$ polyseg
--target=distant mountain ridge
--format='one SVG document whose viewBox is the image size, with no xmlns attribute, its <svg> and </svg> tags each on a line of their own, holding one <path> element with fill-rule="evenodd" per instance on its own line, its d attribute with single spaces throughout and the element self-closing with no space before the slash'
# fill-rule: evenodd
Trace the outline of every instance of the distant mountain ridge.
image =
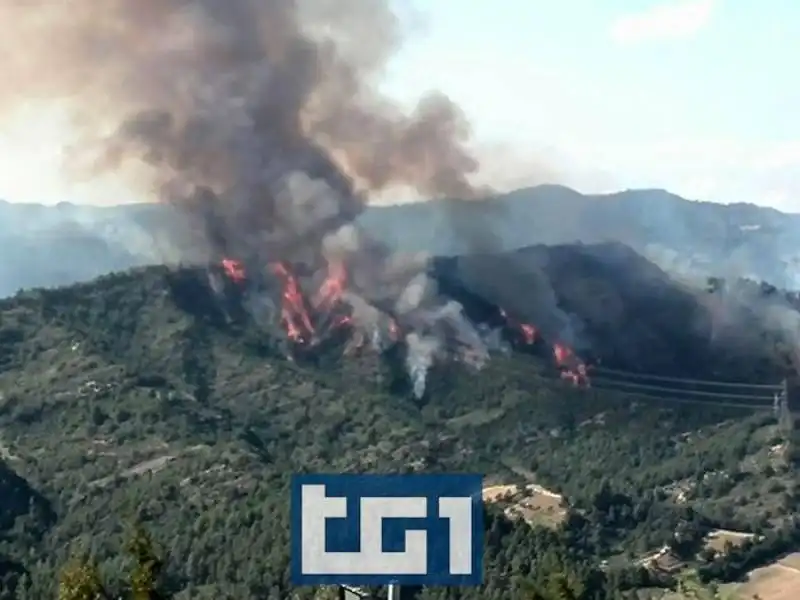
<svg viewBox="0 0 800 600">
<path fill-rule="evenodd" d="M 161 262 L 170 251 L 164 232 L 171 217 L 169 208 L 155 204 L 100 207 L 63 203 L 53 206 L 33 204 L 17 204 L 0 201 L 0 245 L 2 252 L 0 263 L 0 297 L 10 295 L 23 288 L 59 286 L 89 280 L 112 271 Z"/>
<path fill-rule="evenodd" d="M 475 210 L 475 219 L 489 219 L 496 231 L 497 250 L 509 251 L 535 244 L 596 243 L 618 241 L 628 245 L 672 274 L 703 276 L 709 275 L 740 276 L 767 281 L 780 287 L 796 289 L 800 282 L 800 216 L 749 204 L 725 205 L 687 200 L 663 190 L 630 190 L 604 195 L 584 195 L 564 186 L 545 185 L 513 191 L 487 201 L 482 210 Z M 381 238 L 407 250 L 426 250 L 438 255 L 462 254 L 469 251 L 463 241 L 448 233 L 447 220 L 464 209 L 453 200 L 372 209 L 364 214 L 361 221 Z"/>
<path fill-rule="evenodd" d="M 629 190 L 607 195 L 585 195 L 563 186 L 547 185 L 521 189 L 481 201 L 440 200 L 411 204 L 367 208 L 359 220 L 374 235 L 403 251 L 424 251 L 441 257 L 489 251 L 510 251 L 537 244 L 623 242 L 674 275 L 703 278 L 710 275 L 750 277 L 790 289 L 800 289 L 800 216 L 747 204 L 724 205 L 691 201 L 662 190 Z M 181 218 L 172 208 L 158 204 L 97 207 L 64 203 L 54 206 L 0 202 L 0 243 L 4 249 L 0 266 L 0 296 L 7 296 L 22 288 L 61 285 L 89 279 L 111 271 L 162 262 L 178 255 L 169 230 L 176 228 Z"/>
</svg>

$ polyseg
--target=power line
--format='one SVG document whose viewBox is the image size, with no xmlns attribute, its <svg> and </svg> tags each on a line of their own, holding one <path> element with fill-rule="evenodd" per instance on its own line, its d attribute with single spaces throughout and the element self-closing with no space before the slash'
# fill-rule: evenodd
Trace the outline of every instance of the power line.
<svg viewBox="0 0 800 600">
<path fill-rule="evenodd" d="M 643 379 L 647 380 L 690 384 L 698 386 L 728 388 L 737 388 L 741 390 L 765 391 L 779 393 L 783 391 L 783 383 L 767 384 L 758 384 L 743 382 L 736 382 L 716 380 L 707 380 L 683 378 L 645 373 L 626 371 L 591 365 L 588 368 L 588 376 L 591 381 L 600 379 L 593 374 L 597 373 L 606 379 L 616 377 L 634 379 Z M 528 362 L 533 367 L 532 372 L 542 376 L 539 362 L 529 355 L 516 354 L 517 360 Z M 507 372 L 516 372 L 523 373 L 528 371 L 524 367 L 517 365 L 495 364 L 494 368 Z M 668 388 L 676 392 L 694 392 L 700 394 L 713 393 L 709 391 L 697 390 L 689 388 Z M 764 398 L 763 396 L 754 394 L 746 396 Z M 720 391 L 716 393 L 732 396 L 728 393 Z"/>
<path fill-rule="evenodd" d="M 670 388 L 662 386 L 644 384 L 621 380 L 612 380 L 614 379 L 591 377 L 590 381 L 593 386 L 597 384 L 608 384 L 630 388 L 635 390 L 650 391 L 658 391 L 676 394 L 688 394 L 701 397 L 739 399 L 759 401 L 772 403 L 775 397 L 769 396 L 761 396 L 750 394 L 738 394 L 723 392 L 713 392 L 697 390 L 677 388 Z"/>
<path fill-rule="evenodd" d="M 724 400 L 735 397 L 720 394 L 710 398 L 706 396 L 702 398 L 682 390 L 678 392 L 664 388 L 657 391 L 663 391 L 663 395 L 652 391 L 637 389 L 626 389 L 621 387 L 599 383 L 592 381 L 590 387 L 584 389 L 588 391 L 595 391 L 628 396 L 639 399 L 654 400 L 667 403 L 692 404 L 707 407 L 713 406 L 754 410 L 774 410 L 774 399 L 767 399 L 770 401 L 743 401 L 735 400 L 728 402 Z M 748 400 L 758 400 L 749 396 Z"/>
<path fill-rule="evenodd" d="M 648 393 L 620 389 L 606 388 L 590 388 L 599 391 L 606 391 L 621 395 L 631 396 L 635 398 L 645 398 L 649 400 L 655 400 L 669 403 L 701 405 L 707 407 L 717 407 L 732 408 L 748 410 L 766 410 L 770 411 L 774 408 L 770 405 L 755 403 L 724 402 L 713 400 L 703 400 L 692 398 L 680 398 L 670 396 L 666 397 Z"/>
<path fill-rule="evenodd" d="M 549 377 L 542 377 L 547 381 L 560 383 L 571 388 L 588 393 L 593 391 L 628 396 L 634 399 L 641 399 L 652 400 L 670 404 L 694 404 L 699 406 L 710 407 L 733 408 L 747 410 L 772 410 L 774 405 L 755 402 L 728 402 L 688 397 L 663 396 L 648 392 L 631 390 L 614 387 L 596 386 L 593 380 L 590 387 L 582 388 L 572 386 L 561 378 Z"/>
<path fill-rule="evenodd" d="M 736 394 L 732 392 L 716 392 L 684 388 L 659 386 L 642 383 L 629 382 L 622 379 L 616 379 L 609 377 L 597 377 L 593 375 L 598 369 L 590 368 L 587 379 L 591 382 L 604 381 L 613 384 L 632 386 L 642 386 L 642 389 L 650 389 L 678 393 L 690 393 L 712 397 L 738 397 L 752 399 L 773 401 L 773 397 L 756 394 Z M 783 389 L 782 384 L 754 384 L 705 381 L 707 385 L 718 384 L 722 387 L 737 387 L 742 390 L 751 389 L 755 392 L 759 390 L 780 393 Z M 524 376 L 531 375 L 548 378 L 539 368 L 528 370 L 521 366 L 501 365 L 495 364 L 492 368 L 507 374 Z M 619 377 L 627 376 L 640 379 L 650 378 L 655 381 L 696 381 L 676 378 L 638 373 L 629 373 L 614 369 L 613 374 Z M 603 370 L 602 373 L 610 372 L 610 370 Z"/>
<path fill-rule="evenodd" d="M 674 388 L 652 385 L 602 377 L 598 378 L 589 376 L 589 390 L 616 393 L 643 399 L 672 403 L 695 404 L 699 405 L 752 410 L 772 410 L 774 405 L 774 397 L 751 394 L 738 394 L 727 392 L 714 392 L 682 388 Z M 781 384 L 756 384 L 686 379 L 621 371 L 603 368 L 603 372 L 640 379 L 649 378 L 654 380 L 699 383 L 706 385 L 719 385 L 723 387 L 758 390 L 769 390 L 777 393 L 784 389 Z M 564 379 L 546 374 L 537 368 L 529 370 L 516 366 L 495 364 L 494 368 L 507 374 L 525 377 L 533 374 L 537 379 L 569 385 Z M 742 399 L 750 402 L 726 402 L 713 399 Z M 662 396 L 651 392 L 662 392 L 670 395 Z"/>
<path fill-rule="evenodd" d="M 612 375 L 618 375 L 624 377 L 643 379 L 650 379 L 656 381 L 678 382 L 696 385 L 705 386 L 730 387 L 744 389 L 758 389 L 776 391 L 780 391 L 782 388 L 781 384 L 755 384 L 749 383 L 707 380 L 689 379 L 641 373 L 630 372 L 602 367 L 596 367 L 592 366 L 590 371 Z"/>
</svg>

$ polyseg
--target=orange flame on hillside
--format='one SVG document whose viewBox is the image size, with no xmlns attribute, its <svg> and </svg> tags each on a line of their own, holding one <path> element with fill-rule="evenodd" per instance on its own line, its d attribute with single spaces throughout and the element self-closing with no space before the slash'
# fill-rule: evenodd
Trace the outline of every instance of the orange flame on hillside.
<svg viewBox="0 0 800 600">
<path fill-rule="evenodd" d="M 522 334 L 527 344 L 533 344 L 536 339 L 537 331 L 535 327 L 529 324 L 523 323 L 519 326 Z"/>
<path fill-rule="evenodd" d="M 307 301 L 301 289 L 298 279 L 285 261 L 269 264 L 270 269 L 282 282 L 281 307 L 281 319 L 289 339 L 298 344 L 307 344 L 317 339 L 319 324 L 328 323 L 327 331 L 351 324 L 352 320 L 348 314 L 332 314 L 341 303 L 347 282 L 347 271 L 343 264 L 335 262 L 329 263 L 326 277 L 317 290 L 311 303 Z M 562 378 L 578 386 L 590 386 L 586 365 L 576 356 L 571 348 L 557 341 L 553 346 L 553 355 Z M 504 309 L 499 309 L 507 325 L 517 331 L 526 345 L 533 345 L 539 338 L 539 331 L 534 325 L 517 321 L 508 316 Z M 244 266 L 241 262 L 230 258 L 224 258 L 221 263 L 226 274 L 233 282 L 240 284 L 246 282 L 247 276 Z M 389 336 L 393 342 L 398 341 L 402 332 L 395 319 L 390 319 L 388 326 Z M 315 327 L 315 319 L 320 322 Z"/>
<path fill-rule="evenodd" d="M 523 338 L 524 343 L 530 345 L 535 343 L 538 335 L 537 329 L 531 324 L 518 322 L 508 316 L 505 310 L 501 308 L 500 312 L 509 327 L 517 330 Z"/>
<path fill-rule="evenodd" d="M 314 304 L 315 308 L 319 310 L 330 310 L 341 298 L 346 286 L 347 280 L 347 274 L 344 265 L 340 263 L 329 263 L 328 268 L 328 273 L 317 293 Z"/>
<path fill-rule="evenodd" d="M 305 304 L 305 300 L 297 280 L 286 264 L 280 262 L 270 265 L 272 270 L 283 282 L 281 318 L 290 339 L 297 342 L 308 342 L 315 336 L 316 332 Z"/>
<path fill-rule="evenodd" d="M 571 348 L 562 343 L 558 342 L 553 345 L 553 355 L 557 366 L 560 370 L 561 374 L 561 378 L 571 382 L 575 385 L 589 387 L 589 379 L 586 365 L 576 356 Z M 500 309 L 501 314 L 505 320 L 509 327 L 517 330 L 521 336 L 524 343 L 528 345 L 534 344 L 538 338 L 539 334 L 537 328 L 533 325 L 526 323 L 516 321 L 508 316 L 504 309 Z"/>
<path fill-rule="evenodd" d="M 229 258 L 225 258 L 221 262 L 223 269 L 228 277 L 233 281 L 237 283 L 242 283 L 246 281 L 246 273 L 244 267 L 241 262 Z"/>
<path fill-rule="evenodd" d="M 572 349 L 560 343 L 556 343 L 553 348 L 554 357 L 558 366 L 562 368 L 561 377 L 571 382 L 576 385 L 589 386 L 589 380 L 586 366 L 574 353 Z"/>
<path fill-rule="evenodd" d="M 400 329 L 397 323 L 392 318 L 389 322 L 389 334 L 392 341 L 397 341 L 400 336 Z"/>
<path fill-rule="evenodd" d="M 317 317 L 328 316 L 339 304 L 346 284 L 346 272 L 342 264 L 330 264 L 327 276 L 320 286 L 311 307 L 308 303 L 296 276 L 285 262 L 270 263 L 269 268 L 282 282 L 281 305 L 281 319 L 290 340 L 300 344 L 309 343 L 317 337 L 319 324 L 315 326 L 312 314 Z M 222 260 L 222 267 L 228 277 L 236 283 L 241 284 L 247 281 L 247 275 L 243 264 L 236 260 L 227 258 Z M 337 328 L 350 323 L 350 316 L 340 314 L 333 317 L 329 322 L 329 328 Z"/>
</svg>

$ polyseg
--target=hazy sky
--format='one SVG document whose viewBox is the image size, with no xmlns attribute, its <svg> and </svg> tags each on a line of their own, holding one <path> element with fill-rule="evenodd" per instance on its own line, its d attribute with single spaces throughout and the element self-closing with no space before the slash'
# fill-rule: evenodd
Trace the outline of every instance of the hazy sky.
<svg viewBox="0 0 800 600">
<path fill-rule="evenodd" d="M 800 50 L 800 3 L 790 0 L 624 0 L 418 0 L 428 19 L 426 37 L 415 39 L 397 61 L 389 88 L 400 94 L 438 85 L 464 106 L 481 136 L 513 142 L 516 148 L 556 157 L 551 166 L 564 171 L 570 181 L 581 188 L 663 187 L 691 198 L 719 201 L 746 201 L 800 211 L 800 80 L 796 65 Z"/>
<path fill-rule="evenodd" d="M 586 192 L 634 187 L 662 187 L 691 198 L 725 202 L 746 201 L 800 212 L 800 81 L 796 63 L 800 48 L 800 4 L 790 0 L 624 0 L 414 0 L 422 14 L 422 24 L 392 66 L 386 89 L 407 100 L 432 87 L 444 91 L 464 107 L 488 156 L 488 175 L 505 186 L 558 179 Z M 126 190 L 109 183 L 101 193 L 75 188 L 63 199 L 64 188 L 56 172 L 60 149 L 47 141 L 59 127 L 54 117 L 32 112 L 23 130 L 0 133 L 0 196 L 12 200 L 54 202 L 60 200 L 110 202 L 129 200 Z M 32 123 L 40 134 L 29 134 Z"/>
</svg>

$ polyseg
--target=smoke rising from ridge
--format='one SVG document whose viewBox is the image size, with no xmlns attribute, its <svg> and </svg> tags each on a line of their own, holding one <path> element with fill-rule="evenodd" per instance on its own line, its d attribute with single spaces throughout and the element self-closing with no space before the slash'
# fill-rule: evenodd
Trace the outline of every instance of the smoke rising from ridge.
<svg viewBox="0 0 800 600">
<path fill-rule="evenodd" d="M 418 394 L 434 351 L 446 333 L 476 345 L 481 339 L 458 311 L 447 308 L 418 262 L 399 261 L 352 224 L 371 194 L 402 186 L 430 198 L 476 199 L 488 193 L 470 182 L 481 166 L 469 147 L 471 128 L 462 111 L 443 94 L 431 92 L 408 115 L 376 90 L 388 61 L 404 42 L 405 24 L 388 0 L 88 0 L 80 3 L 34 0 L 0 5 L 0 18 L 13 25 L 0 41 L 0 63 L 7 82 L 0 94 L 0 116 L 32 100 L 56 101 L 68 110 L 80 132 L 68 156 L 71 168 L 90 175 L 136 167 L 158 199 L 186 211 L 205 251 L 200 260 L 230 256 L 262 269 L 267 262 L 298 261 L 318 272 L 333 259 L 348 264 L 348 292 L 355 322 L 375 322 L 377 305 L 421 332 L 408 339 L 426 341 L 409 344 L 410 364 Z M 490 251 L 494 240 L 488 213 L 479 225 L 453 217 L 452 228 L 480 251 Z"/>
<path fill-rule="evenodd" d="M 352 191 L 377 191 L 396 185 L 410 186 L 426 196 L 475 197 L 478 193 L 468 181 L 480 166 L 467 147 L 471 129 L 459 107 L 438 92 L 425 96 L 409 116 L 375 90 L 386 63 L 403 42 L 404 24 L 384 0 L 338 2 L 303 0 L 100 0 L 82 3 L 36 0 L 0 6 L 0 17 L 14 25 L 0 43 L 7 83 L 0 95 L 0 110 L 13 108 L 35 97 L 67 103 L 84 134 L 75 153 L 91 151 L 91 168 L 117 168 L 127 160 L 142 160 L 153 168 L 163 197 L 174 201 L 205 186 L 227 202 L 267 203 L 263 188 L 282 174 L 298 171 L 320 179 L 339 193 L 344 212 L 353 212 L 362 199 Z"/>
</svg>

